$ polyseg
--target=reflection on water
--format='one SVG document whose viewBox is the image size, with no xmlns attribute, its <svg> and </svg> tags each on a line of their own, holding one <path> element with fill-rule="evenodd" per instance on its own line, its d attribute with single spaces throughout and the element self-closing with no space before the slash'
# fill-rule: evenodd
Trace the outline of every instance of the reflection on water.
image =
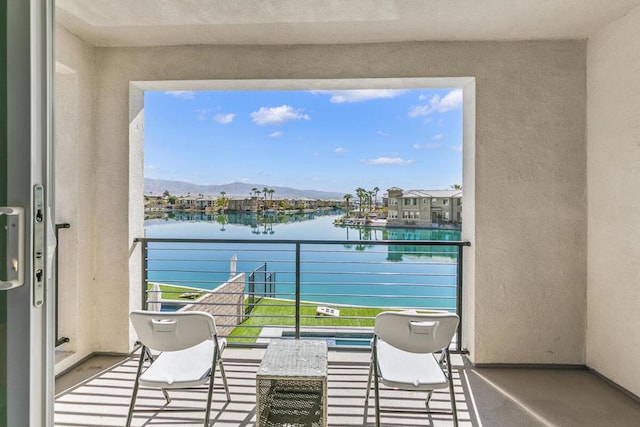
<svg viewBox="0 0 640 427">
<path fill-rule="evenodd" d="M 270 238 L 304 240 L 346 240 L 371 241 L 386 240 L 445 241 L 459 241 L 462 233 L 458 230 L 402 228 L 390 228 L 363 226 L 334 226 L 333 221 L 343 215 L 342 210 L 324 210 L 304 213 L 284 214 L 231 213 L 211 215 L 198 212 L 181 212 L 158 214 L 156 218 L 150 218 L 145 221 L 146 237 L 205 238 L 237 239 L 256 238 Z M 445 259 L 454 259 L 457 255 L 457 248 L 452 246 L 430 247 L 406 245 L 389 245 L 386 260 L 400 262 L 406 258 L 435 257 Z M 342 245 L 346 249 L 362 252 L 371 250 L 376 246 L 359 243 Z"/>
<path fill-rule="evenodd" d="M 426 257 L 445 260 L 453 260 L 457 259 L 458 247 L 450 246 L 439 246 L 433 247 L 410 245 L 389 245 L 388 250 L 388 261 L 403 261 L 403 257 L 415 258 Z M 460 231 L 456 230 L 413 229 L 389 229 L 384 232 L 384 240 L 416 240 L 439 241 L 460 241 Z"/>
<path fill-rule="evenodd" d="M 263 234 L 274 234 L 273 226 L 279 224 L 288 224 L 313 220 L 325 216 L 335 216 L 342 215 L 344 211 L 332 209 L 333 210 L 320 210 L 311 212 L 295 213 L 272 213 L 260 214 L 254 213 L 236 212 L 212 215 L 200 212 L 182 212 L 154 213 L 148 214 L 145 218 L 145 224 L 153 224 L 157 221 L 196 222 L 215 222 L 223 226 L 228 224 L 243 225 L 253 228 L 257 228 L 264 227 L 265 232 Z M 258 230 L 258 234 L 262 234 Z"/>
</svg>

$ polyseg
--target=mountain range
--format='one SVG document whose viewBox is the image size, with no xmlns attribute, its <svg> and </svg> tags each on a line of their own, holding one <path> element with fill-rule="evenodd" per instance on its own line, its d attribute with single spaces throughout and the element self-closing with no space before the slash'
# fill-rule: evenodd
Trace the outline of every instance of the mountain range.
<svg viewBox="0 0 640 427">
<path fill-rule="evenodd" d="M 224 190 L 226 197 L 244 197 L 249 196 L 254 187 L 261 191 L 266 187 L 274 190 L 273 198 L 302 198 L 331 200 L 343 198 L 344 193 L 313 190 L 295 189 L 295 188 L 236 182 L 218 185 L 203 185 L 180 181 L 144 178 L 144 194 L 149 195 L 158 195 L 168 191 L 171 195 L 182 196 L 189 194 L 193 196 L 200 194 L 208 196 L 218 197 Z"/>
</svg>

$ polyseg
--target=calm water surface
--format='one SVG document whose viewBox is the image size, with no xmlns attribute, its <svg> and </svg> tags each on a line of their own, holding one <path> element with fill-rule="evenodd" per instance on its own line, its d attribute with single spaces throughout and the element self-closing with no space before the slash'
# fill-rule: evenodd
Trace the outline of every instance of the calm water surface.
<svg viewBox="0 0 640 427">
<path fill-rule="evenodd" d="M 370 245 L 365 243 L 350 245 L 304 245 L 302 249 L 301 290 L 303 300 L 369 306 L 389 305 L 393 306 L 455 308 L 456 260 L 457 248 L 451 246 L 427 248 L 414 245 Z M 146 237 L 267 240 L 271 239 L 298 240 L 427 240 L 460 241 L 460 230 L 393 229 L 362 227 L 336 227 L 332 222 L 343 214 L 335 212 L 288 215 L 265 215 L 235 214 L 211 216 L 200 214 L 177 214 L 172 217 L 146 220 Z M 197 250 L 193 244 L 177 245 L 149 243 L 149 281 L 213 289 L 229 278 L 229 260 L 233 254 L 238 257 L 237 271 L 250 272 L 266 262 L 268 271 L 276 272 L 276 297 L 294 299 L 295 267 L 293 245 L 264 244 L 226 245 L 217 244 L 199 245 Z"/>
</svg>

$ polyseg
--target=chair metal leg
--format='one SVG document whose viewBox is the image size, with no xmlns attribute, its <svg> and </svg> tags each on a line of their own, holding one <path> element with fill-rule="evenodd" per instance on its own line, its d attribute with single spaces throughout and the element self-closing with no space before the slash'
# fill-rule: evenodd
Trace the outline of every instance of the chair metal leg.
<svg viewBox="0 0 640 427">
<path fill-rule="evenodd" d="M 365 399 L 365 408 L 368 407 L 368 400 L 369 398 L 371 385 L 373 373 L 373 365 L 374 361 L 372 356 L 370 363 L 366 392 Z"/>
<path fill-rule="evenodd" d="M 458 427 L 458 423 L 457 410 L 454 390 L 453 379 L 452 374 L 450 356 L 449 351 L 450 350 L 446 349 L 444 351 L 446 352 L 447 372 L 449 383 L 450 398 L 451 402 L 452 412 L 453 417 L 454 427 Z"/>
<path fill-rule="evenodd" d="M 376 427 L 380 427 L 380 408 L 379 385 L 379 375 L 377 367 L 377 354 L 376 343 L 374 339 L 373 349 L 372 347 L 373 359 L 374 382 L 375 402 L 375 411 Z"/>
<path fill-rule="evenodd" d="M 210 420 L 210 414 L 213 394 L 215 373 L 216 367 L 220 361 L 220 353 L 216 335 L 213 338 L 215 343 L 214 352 L 209 379 L 209 385 L 207 398 L 206 413 L 205 418 L 204 427 L 208 427 Z"/>
<path fill-rule="evenodd" d="M 204 427 L 208 427 L 210 422 L 210 414 L 212 402 L 212 398 L 214 385 L 213 386 L 214 380 L 214 372 L 212 372 L 212 374 L 210 378 L 209 379 L 209 386 L 207 399 L 206 412 L 205 418 Z"/>
<path fill-rule="evenodd" d="M 166 389 L 162 389 L 162 392 L 165 398 L 167 404 L 169 404 L 171 401 L 171 399 L 169 395 L 167 390 Z"/>
<path fill-rule="evenodd" d="M 152 363 L 153 363 L 155 359 L 154 358 L 150 350 L 150 349 L 145 347 L 144 349 L 145 358 L 151 362 Z"/>
<path fill-rule="evenodd" d="M 227 399 L 227 403 L 231 401 L 231 398 L 229 389 L 226 375 L 222 359 L 220 359 L 219 362 L 220 370 L 225 390 Z"/>
<path fill-rule="evenodd" d="M 134 387 L 131 399 L 126 423 L 125 427 L 130 427 L 132 419 L 135 403 L 139 387 L 139 382 L 138 382 L 142 369 L 145 357 L 147 351 L 146 347 L 143 347 L 140 356 L 135 380 Z"/>
<path fill-rule="evenodd" d="M 432 390 L 428 392 L 425 402 L 426 407 L 429 408 L 429 403 L 431 398 L 433 394 L 433 390 Z"/>
</svg>

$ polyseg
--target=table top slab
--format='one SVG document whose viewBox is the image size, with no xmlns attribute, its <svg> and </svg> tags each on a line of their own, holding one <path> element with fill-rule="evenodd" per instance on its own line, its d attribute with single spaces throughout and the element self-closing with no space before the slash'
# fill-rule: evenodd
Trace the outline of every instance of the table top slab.
<svg viewBox="0 0 640 427">
<path fill-rule="evenodd" d="M 266 351 L 257 373 L 257 377 L 315 378 L 327 376 L 327 344 L 325 340 L 272 340 L 269 344 Z"/>
</svg>

